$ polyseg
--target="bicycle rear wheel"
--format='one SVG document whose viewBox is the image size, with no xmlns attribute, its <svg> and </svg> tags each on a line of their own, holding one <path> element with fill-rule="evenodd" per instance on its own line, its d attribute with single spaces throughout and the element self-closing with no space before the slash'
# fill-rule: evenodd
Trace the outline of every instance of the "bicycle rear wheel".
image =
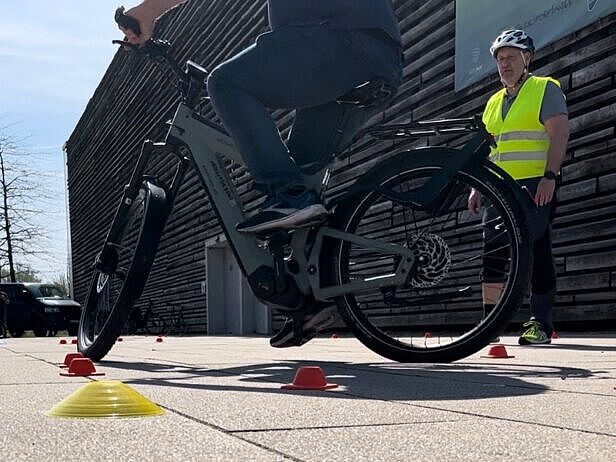
<svg viewBox="0 0 616 462">
<path fill-rule="evenodd" d="M 379 183 L 380 187 L 364 193 L 350 204 L 345 204 L 345 212 L 339 221 L 339 228 L 346 232 L 414 249 L 417 266 L 402 287 L 385 287 L 342 296 L 337 299 L 339 310 L 350 328 L 362 343 L 380 355 L 399 362 L 449 362 L 469 356 L 485 346 L 500 332 L 520 305 L 528 285 L 530 258 L 529 237 L 524 214 L 506 181 L 491 172 L 485 164 L 457 173 L 439 212 L 430 214 L 392 200 L 422 186 L 441 167 L 417 166 L 407 159 L 401 159 L 395 171 L 384 175 Z M 401 258 L 343 240 L 335 245 L 332 270 L 336 284 L 345 284 L 362 280 L 373 280 L 395 273 Z M 503 289 L 496 304 L 487 313 L 482 300 L 482 281 L 479 276 L 485 268 L 486 252 L 499 260 L 499 268 L 491 268 L 501 279 Z M 490 212 L 482 217 L 467 211 L 467 199 L 472 187 L 483 195 L 483 207 Z M 488 247 L 484 241 L 485 227 L 496 229 L 499 241 L 498 248 Z"/>
<path fill-rule="evenodd" d="M 107 354 L 114 344 L 129 316 L 134 304 L 142 294 L 155 257 L 156 251 L 170 208 L 165 189 L 146 180 L 142 185 L 130 208 L 118 244 L 113 244 L 107 261 L 102 265 L 102 269 L 95 269 L 92 279 L 87 300 L 80 319 L 78 338 L 78 349 L 83 355 L 96 361 L 100 360 Z"/>
</svg>

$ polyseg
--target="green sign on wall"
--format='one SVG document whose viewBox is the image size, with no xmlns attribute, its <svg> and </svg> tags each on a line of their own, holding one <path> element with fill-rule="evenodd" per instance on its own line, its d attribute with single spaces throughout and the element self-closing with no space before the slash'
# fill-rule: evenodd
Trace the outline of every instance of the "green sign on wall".
<svg viewBox="0 0 616 462">
<path fill-rule="evenodd" d="M 458 91 L 496 71 L 495 63 L 489 52 L 489 47 L 496 36 L 502 31 L 508 29 L 524 29 L 534 40 L 537 49 L 557 39 L 575 31 L 611 13 L 616 11 L 616 0 L 456 0 L 455 75 L 455 90 Z"/>
</svg>

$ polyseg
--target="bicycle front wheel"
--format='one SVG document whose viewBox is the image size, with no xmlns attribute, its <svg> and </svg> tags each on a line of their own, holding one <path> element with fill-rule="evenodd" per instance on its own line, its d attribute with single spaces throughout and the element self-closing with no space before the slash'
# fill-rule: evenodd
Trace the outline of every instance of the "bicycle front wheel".
<svg viewBox="0 0 616 462">
<path fill-rule="evenodd" d="M 146 180 L 141 187 L 138 195 L 131 205 L 118 243 L 112 244 L 113 248 L 108 254 L 109 261 L 104 262 L 103 269 L 95 269 L 92 279 L 86 303 L 83 308 L 79 326 L 78 339 L 78 350 L 85 356 L 95 361 L 102 359 L 112 347 L 126 322 L 135 303 L 142 293 L 155 257 L 156 251 L 170 208 L 165 189 Z"/>
<path fill-rule="evenodd" d="M 437 213 L 429 213 L 395 200 L 423 186 L 440 168 L 436 166 L 415 167 L 407 160 L 401 160 L 396 172 L 385 175 L 374 190 L 365 192 L 348 206 L 337 225 L 345 232 L 411 249 L 414 253 L 416 266 L 403 285 L 360 291 L 337 298 L 339 310 L 348 325 L 363 344 L 384 357 L 401 362 L 449 362 L 469 356 L 487 345 L 504 327 L 520 305 L 528 285 L 530 262 L 530 248 L 524 214 L 506 180 L 492 173 L 486 165 L 474 166 L 458 173 L 447 189 L 447 193 Z M 370 249 L 349 241 L 339 241 L 334 248 L 331 270 L 337 284 L 384 279 L 396 272 L 401 260 L 399 254 L 388 254 L 381 250 Z M 498 299 L 492 306 L 482 303 L 486 269 L 501 288 Z M 481 193 L 484 213 L 475 214 L 467 211 L 467 200 L 472 188 Z M 491 230 L 489 237 L 484 237 L 486 230 Z"/>
</svg>

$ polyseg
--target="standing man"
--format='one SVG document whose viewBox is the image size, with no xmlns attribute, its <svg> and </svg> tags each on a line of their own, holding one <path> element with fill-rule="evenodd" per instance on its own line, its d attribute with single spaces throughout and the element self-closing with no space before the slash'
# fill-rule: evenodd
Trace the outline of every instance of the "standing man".
<svg viewBox="0 0 616 462">
<path fill-rule="evenodd" d="M 531 193 L 538 210 L 533 227 L 536 231 L 533 252 L 530 307 L 532 317 L 523 325 L 525 329 L 518 340 L 521 345 L 550 343 L 553 330 L 552 313 L 556 288 L 555 268 L 552 253 L 551 230 L 557 176 L 566 152 L 569 135 L 568 113 L 565 98 L 558 81 L 549 77 L 538 77 L 529 73 L 529 67 L 534 55 L 533 39 L 521 30 L 508 30 L 501 33 L 493 42 L 490 51 L 496 60 L 501 81 L 504 87 L 490 98 L 483 113 L 483 120 L 488 132 L 494 135 L 497 145 L 492 151 L 490 159 L 509 174 Z M 493 227 L 485 226 L 482 280 L 484 310 L 490 311 L 498 301 L 503 288 L 498 269 L 504 258 L 488 246 L 495 239 Z M 468 199 L 468 210 L 478 213 L 481 203 L 480 194 L 473 189 Z M 484 211 L 484 223 L 490 223 L 489 211 Z"/>
<path fill-rule="evenodd" d="M 259 212 L 235 227 L 239 232 L 260 233 L 279 228 L 296 228 L 324 220 L 327 213 L 317 193 L 305 184 L 305 177 L 316 173 L 328 165 L 334 154 L 348 142 L 371 116 L 383 110 L 395 94 L 402 78 L 402 58 L 399 26 L 390 0 L 267 0 L 270 30 L 258 37 L 253 45 L 219 65 L 210 73 L 207 84 L 213 106 L 232 138 L 255 182 L 255 188 L 265 193 L 267 198 Z M 323 308 L 315 304 L 314 311 L 306 316 L 300 329 L 295 328 L 291 317 L 269 343 L 275 347 L 300 346 L 335 321 L 335 307 Z M 121 28 L 132 44 L 144 43 L 152 34 L 156 19 L 173 7 L 188 0 L 145 0 L 125 13 L 139 22 L 141 33 Z M 384 104 L 367 108 L 340 105 L 335 101 L 357 86 L 372 80 L 382 81 L 384 97 L 378 99 Z M 288 139 L 284 143 L 268 109 L 295 109 L 295 119 Z"/>
</svg>

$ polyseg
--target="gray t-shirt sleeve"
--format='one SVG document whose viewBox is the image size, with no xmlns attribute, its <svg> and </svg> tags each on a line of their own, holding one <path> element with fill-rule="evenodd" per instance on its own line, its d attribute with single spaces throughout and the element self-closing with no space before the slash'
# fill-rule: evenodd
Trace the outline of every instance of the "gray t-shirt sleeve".
<svg viewBox="0 0 616 462">
<path fill-rule="evenodd" d="M 545 91 L 540 114 L 540 121 L 542 123 L 554 116 L 561 114 L 568 114 L 565 95 L 561 89 L 554 82 L 548 82 Z"/>
</svg>

